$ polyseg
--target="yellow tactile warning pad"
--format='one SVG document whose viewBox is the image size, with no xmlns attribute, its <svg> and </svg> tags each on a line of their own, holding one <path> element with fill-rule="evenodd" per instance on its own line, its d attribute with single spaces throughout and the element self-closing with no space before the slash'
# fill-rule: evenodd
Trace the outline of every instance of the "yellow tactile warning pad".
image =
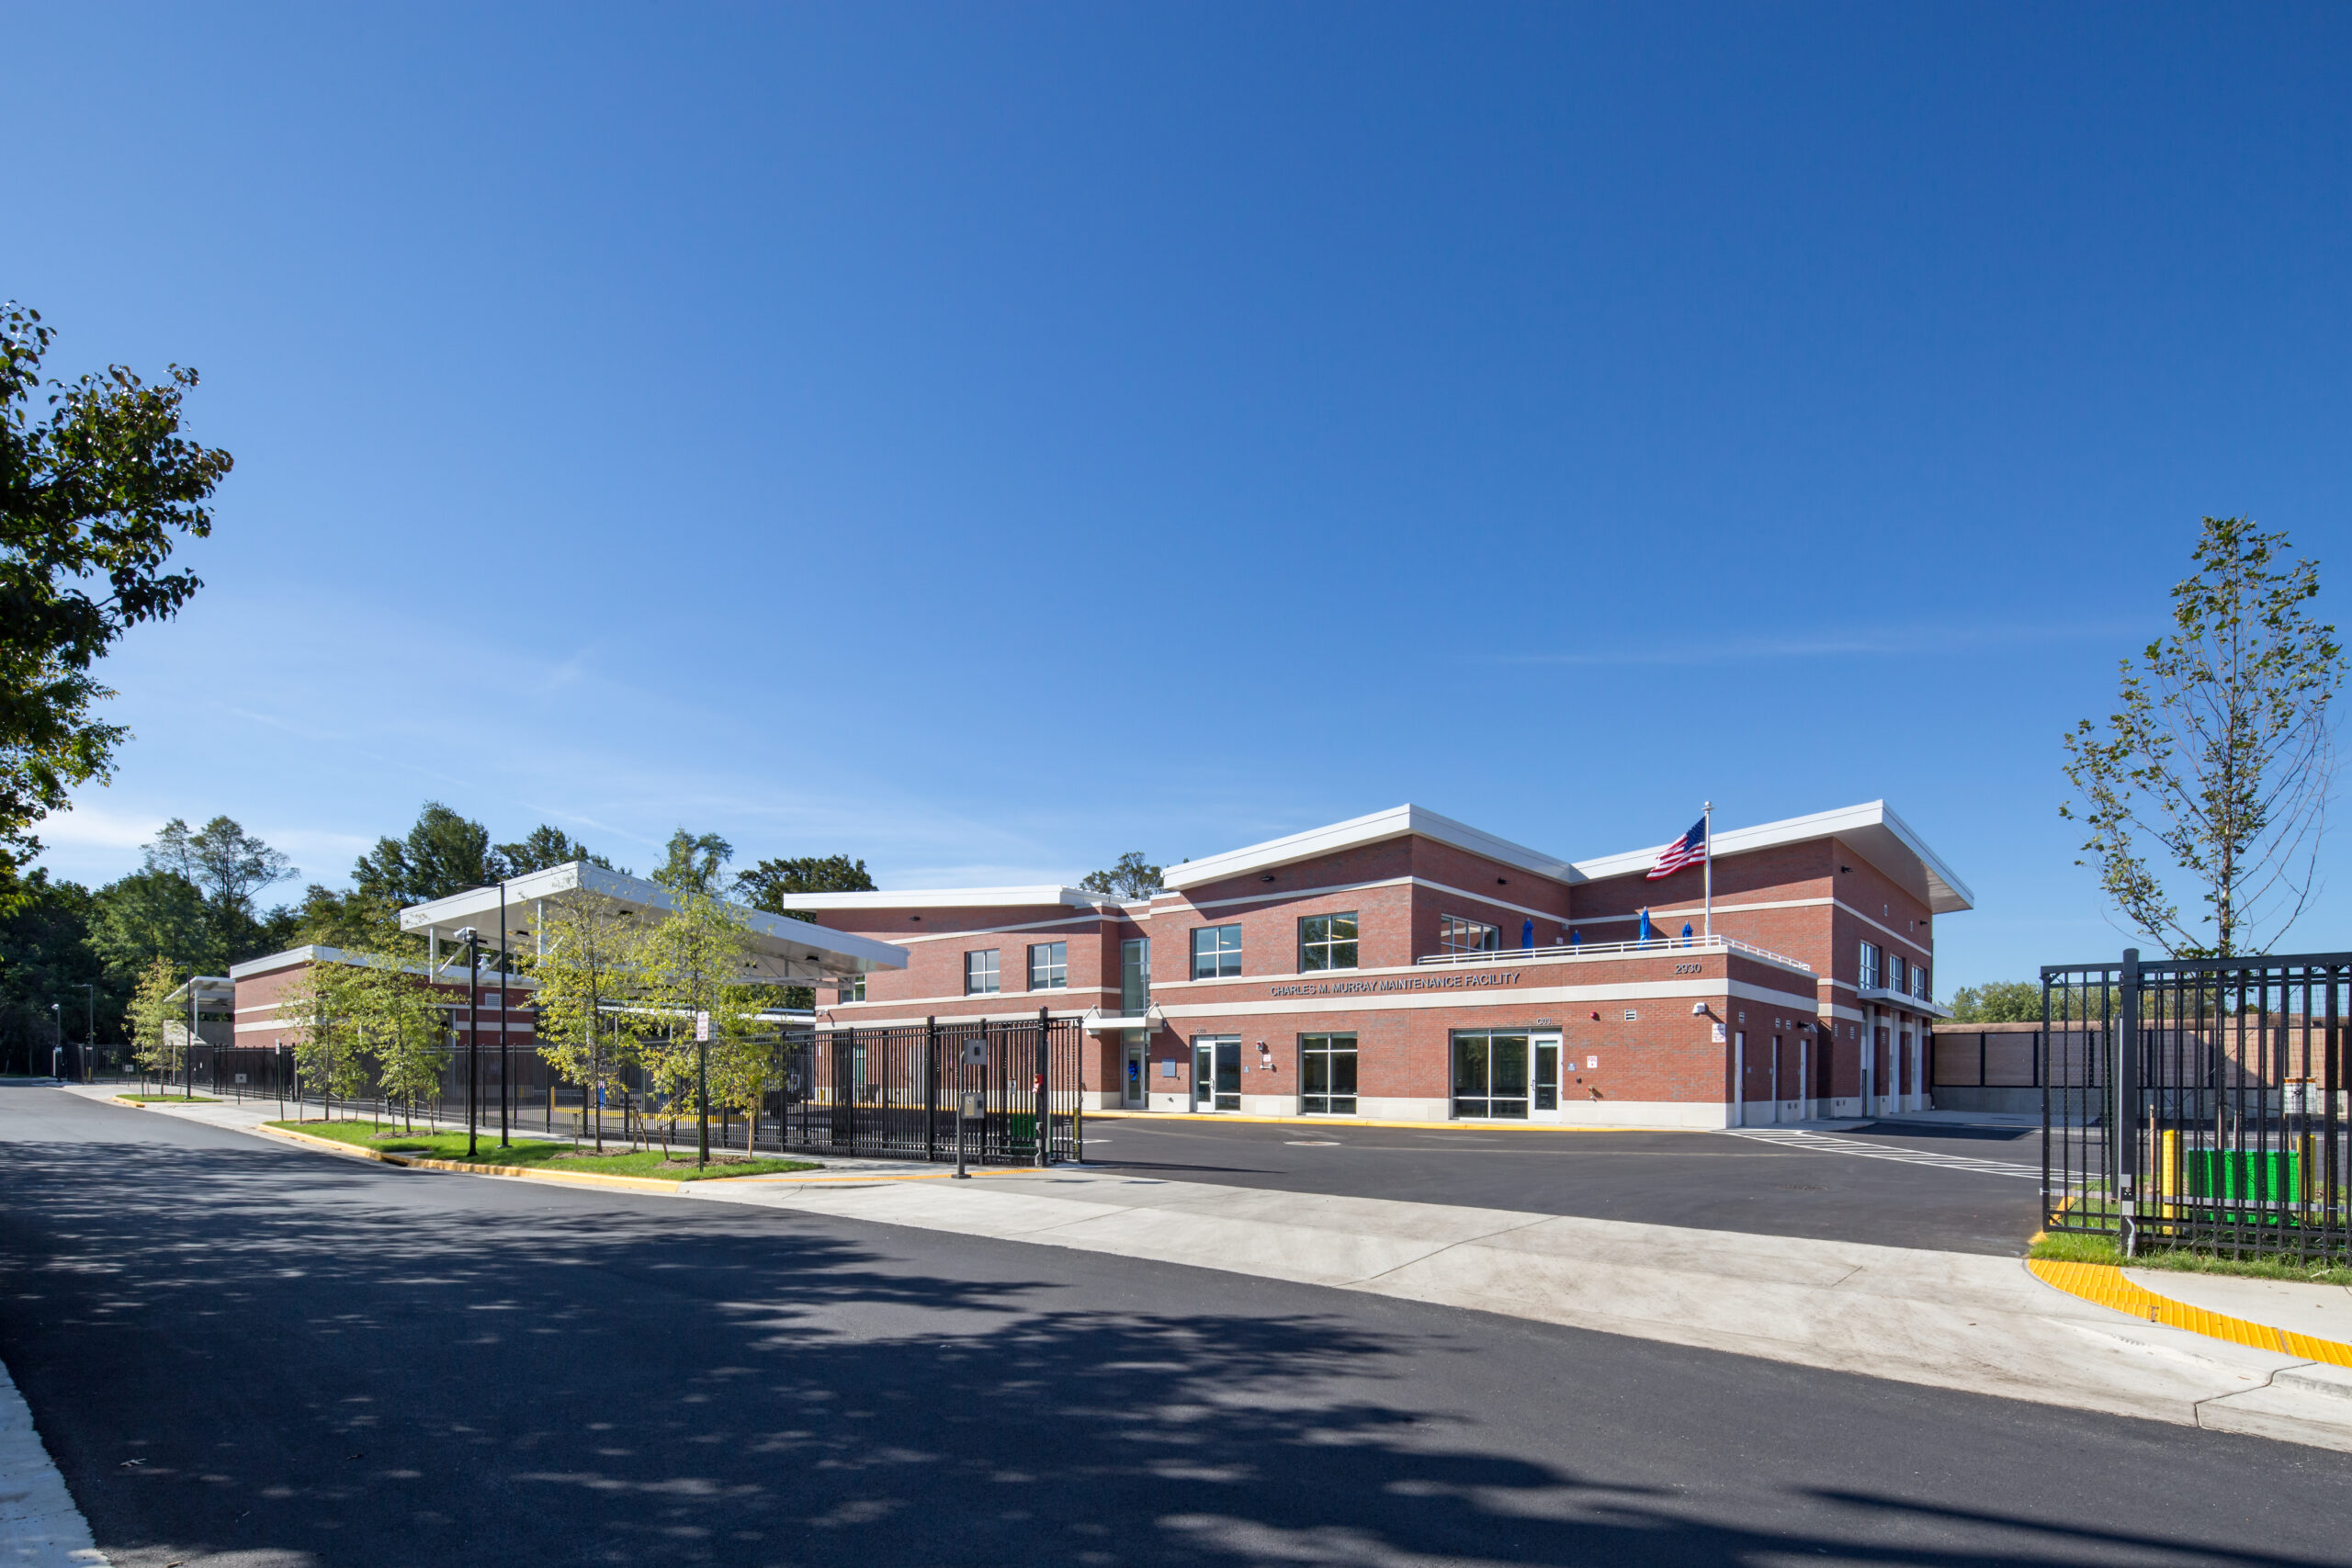
<svg viewBox="0 0 2352 1568">
<path fill-rule="evenodd" d="M 2314 1337 L 2208 1311 L 2155 1294 L 2130 1281 L 2120 1268 L 2110 1265 L 2032 1258 L 2028 1265 L 2031 1272 L 2052 1287 L 2132 1316 L 2241 1345 L 2352 1368 L 2352 1345 Z"/>
</svg>

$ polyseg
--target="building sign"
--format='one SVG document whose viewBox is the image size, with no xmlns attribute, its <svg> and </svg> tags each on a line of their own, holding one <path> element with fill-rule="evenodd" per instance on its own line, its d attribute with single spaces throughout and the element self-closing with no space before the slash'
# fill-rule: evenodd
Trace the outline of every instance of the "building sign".
<svg viewBox="0 0 2352 1568">
<path fill-rule="evenodd" d="M 1272 987 L 1269 993 L 1275 998 L 1349 995 L 1475 988 L 1518 984 L 1521 972 L 1490 972 L 1463 975 L 1419 976 Z"/>
</svg>

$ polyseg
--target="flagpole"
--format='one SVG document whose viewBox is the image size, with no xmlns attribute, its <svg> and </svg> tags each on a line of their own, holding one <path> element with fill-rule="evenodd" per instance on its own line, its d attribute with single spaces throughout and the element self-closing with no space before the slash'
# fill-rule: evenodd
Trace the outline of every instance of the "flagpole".
<svg viewBox="0 0 2352 1568">
<path fill-rule="evenodd" d="M 1704 935 L 1711 940 L 1712 934 L 1712 801 L 1702 804 L 1702 828 L 1704 838 L 1703 876 L 1704 880 Z"/>
</svg>

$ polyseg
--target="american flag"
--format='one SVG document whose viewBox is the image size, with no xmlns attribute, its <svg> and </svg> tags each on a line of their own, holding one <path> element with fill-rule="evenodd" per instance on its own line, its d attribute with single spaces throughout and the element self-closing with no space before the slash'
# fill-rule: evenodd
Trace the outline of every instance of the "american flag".
<svg viewBox="0 0 2352 1568">
<path fill-rule="evenodd" d="M 1680 840 L 1667 847 L 1647 874 L 1649 880 L 1660 879 L 1690 865 L 1704 861 L 1708 853 L 1706 821 L 1703 817 Z"/>
</svg>

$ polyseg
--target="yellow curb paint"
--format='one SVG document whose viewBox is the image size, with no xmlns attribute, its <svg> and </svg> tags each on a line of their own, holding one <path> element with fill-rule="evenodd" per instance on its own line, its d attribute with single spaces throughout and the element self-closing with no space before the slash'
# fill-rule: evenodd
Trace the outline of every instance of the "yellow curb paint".
<svg viewBox="0 0 2352 1568">
<path fill-rule="evenodd" d="M 2029 1270 L 2052 1287 L 2133 1317 L 2245 1346 L 2352 1368 L 2352 1345 L 2306 1336 L 2215 1313 L 2157 1295 L 2131 1281 L 2119 1266 L 2050 1259 L 2030 1259 Z"/>
<path fill-rule="evenodd" d="M 1295 1125 L 1328 1128 L 1384 1128 L 1407 1130 L 1602 1133 L 1663 1132 L 1697 1132 L 1704 1129 L 1642 1127 L 1508 1122 L 1414 1121 L 1298 1116 L 1268 1116 L 1225 1112 L 1195 1113 L 1115 1110 L 1100 1110 L 1085 1111 L 1087 1119 L 1120 1120 L 1126 1119 L 1171 1123 L 1205 1123 L 1227 1122 Z"/>
</svg>

